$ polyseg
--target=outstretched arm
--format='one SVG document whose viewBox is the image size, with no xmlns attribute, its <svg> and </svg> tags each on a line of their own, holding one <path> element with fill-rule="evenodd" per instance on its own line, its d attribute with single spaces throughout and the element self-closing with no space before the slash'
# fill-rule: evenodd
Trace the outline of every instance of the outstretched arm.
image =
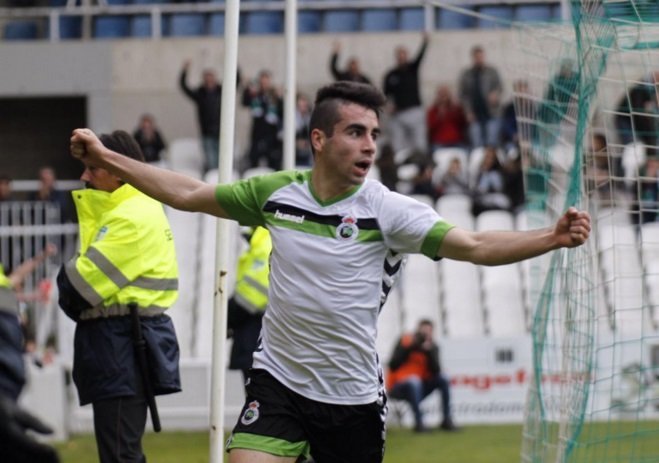
<svg viewBox="0 0 659 463">
<path fill-rule="evenodd" d="M 27 276 L 33 272 L 35 268 L 43 262 L 49 257 L 55 255 L 57 252 L 57 248 L 53 243 L 48 243 L 43 251 L 32 258 L 23 262 L 11 272 L 8 278 L 13 288 L 19 288 Z"/>
<path fill-rule="evenodd" d="M 75 129 L 70 140 L 71 154 L 87 165 L 100 167 L 118 176 L 123 180 L 149 196 L 165 204 L 181 210 L 193 212 L 202 212 L 223 218 L 229 218 L 224 210 L 220 207 L 215 198 L 215 186 L 182 174 L 137 161 L 107 149 L 90 129 Z"/>
<path fill-rule="evenodd" d="M 473 232 L 457 228 L 451 229 L 446 235 L 438 252 L 438 256 L 485 265 L 500 265 L 512 263 L 531 258 L 562 247 L 574 247 L 582 245 L 588 239 L 591 228 L 591 223 L 589 213 L 571 207 L 557 222 L 553 228 L 549 228 L 529 231 L 493 231 Z"/>
</svg>

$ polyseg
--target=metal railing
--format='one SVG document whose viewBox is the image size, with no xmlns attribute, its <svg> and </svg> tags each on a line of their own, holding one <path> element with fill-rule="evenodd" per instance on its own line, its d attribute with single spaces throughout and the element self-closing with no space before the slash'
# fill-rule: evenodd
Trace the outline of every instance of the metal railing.
<svg viewBox="0 0 659 463">
<path fill-rule="evenodd" d="M 102 16 L 151 16 L 151 38 L 158 39 L 162 37 L 163 16 L 181 13 L 220 13 L 225 11 L 226 6 L 224 2 L 193 3 L 168 3 L 117 5 L 108 4 L 106 0 L 82 0 L 82 4 L 76 6 L 76 0 L 68 0 L 66 6 L 56 7 L 0 8 L 0 21 L 23 19 L 24 20 L 46 20 L 48 24 L 48 40 L 55 42 L 60 40 L 60 17 L 82 17 L 82 28 L 81 39 L 92 39 L 92 18 Z M 425 31 L 434 29 L 437 3 L 424 0 L 303 0 L 297 3 L 297 11 L 315 11 L 324 12 L 334 10 L 355 10 L 424 8 Z M 486 0 L 455 0 L 446 2 L 465 8 L 489 5 L 548 4 L 559 4 L 559 1 L 541 0 L 510 0 L 506 1 Z M 259 1 L 241 2 L 240 10 L 247 13 L 258 11 L 284 12 L 286 4 L 284 0 L 278 1 Z"/>
</svg>

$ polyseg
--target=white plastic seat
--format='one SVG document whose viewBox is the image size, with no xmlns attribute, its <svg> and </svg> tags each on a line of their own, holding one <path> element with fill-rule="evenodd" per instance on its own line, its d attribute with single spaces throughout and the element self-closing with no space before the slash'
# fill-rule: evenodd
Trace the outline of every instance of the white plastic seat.
<svg viewBox="0 0 659 463">
<path fill-rule="evenodd" d="M 435 206 L 438 213 L 449 222 L 463 228 L 470 230 L 474 228 L 474 224 L 473 217 L 471 213 L 472 200 L 470 196 L 466 195 L 444 195 L 438 199 Z"/>
<path fill-rule="evenodd" d="M 630 184 L 638 178 L 639 174 L 639 168 L 645 165 L 647 157 L 646 154 L 646 147 L 644 143 L 640 142 L 633 142 L 624 146 L 621 161 L 626 184 Z"/>
<path fill-rule="evenodd" d="M 432 320 L 439 331 L 440 327 L 440 308 L 439 279 L 437 263 L 427 257 L 420 254 L 410 254 L 403 270 L 398 284 L 402 286 L 403 301 L 406 312 L 406 331 L 413 331 L 416 327 L 419 320 L 424 318 Z"/>
<path fill-rule="evenodd" d="M 526 333 L 527 322 L 524 308 L 521 275 L 519 264 L 509 264 L 493 267 L 481 267 L 483 303 L 487 316 L 490 334 L 495 337 L 501 337 L 522 335 Z M 476 219 L 476 229 L 480 231 L 491 230 L 513 230 L 513 220 L 512 213 L 505 211 L 487 211 L 480 214 Z"/>
<path fill-rule="evenodd" d="M 172 170 L 179 171 L 190 171 L 196 173 L 195 177 L 200 178 L 203 167 L 203 160 L 202 151 L 199 139 L 195 138 L 180 138 L 172 141 L 167 152 L 167 157 L 168 163 Z"/>
<path fill-rule="evenodd" d="M 460 161 L 464 175 L 467 174 L 468 160 L 468 155 L 466 150 L 462 148 L 439 148 L 432 153 L 432 158 L 436 166 L 433 175 L 433 180 L 435 183 L 439 181 L 446 172 L 453 159 L 457 159 Z"/>
<path fill-rule="evenodd" d="M 643 332 L 649 319 L 644 308 L 642 270 L 639 251 L 634 228 L 630 225 L 617 224 L 598 227 L 598 240 L 600 264 L 608 309 L 613 311 L 614 330 L 623 334 L 637 335 Z"/>
<path fill-rule="evenodd" d="M 442 282 L 442 300 L 444 309 L 446 330 L 448 337 L 452 338 L 461 337 L 481 337 L 485 334 L 478 267 L 470 263 L 446 259 L 442 259 L 440 263 Z"/>
</svg>

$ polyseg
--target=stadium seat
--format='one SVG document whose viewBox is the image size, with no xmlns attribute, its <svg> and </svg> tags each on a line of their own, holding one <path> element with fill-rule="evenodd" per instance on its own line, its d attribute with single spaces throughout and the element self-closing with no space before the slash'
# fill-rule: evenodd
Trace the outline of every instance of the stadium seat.
<svg viewBox="0 0 659 463">
<path fill-rule="evenodd" d="M 399 17 L 399 30 L 414 30 L 419 31 L 425 29 L 425 16 L 423 8 L 404 8 L 400 10 Z"/>
<path fill-rule="evenodd" d="M 194 177 L 199 178 L 202 170 L 202 149 L 198 138 L 180 138 L 172 141 L 168 149 L 167 156 L 169 164 L 172 170 L 179 171 L 190 171 L 195 172 Z"/>
<path fill-rule="evenodd" d="M 130 33 L 130 16 L 111 15 L 113 16 L 100 16 L 94 18 L 94 32 L 93 34 L 95 38 L 103 39 L 107 39 L 128 37 Z"/>
<path fill-rule="evenodd" d="M 467 174 L 468 162 L 468 155 L 466 150 L 461 148 L 439 148 L 433 152 L 432 157 L 436 166 L 433 173 L 433 181 L 438 182 L 447 170 L 452 160 L 458 158 L 461 163 L 464 173 Z"/>
<path fill-rule="evenodd" d="M 440 269 L 442 293 L 442 304 L 444 316 L 444 320 L 447 336 L 451 338 L 468 337 L 480 337 L 485 335 L 482 302 L 481 297 L 479 271 L 478 267 L 470 263 L 443 258 L 440 262 Z"/>
<path fill-rule="evenodd" d="M 440 308 L 439 277 L 437 263 L 427 257 L 420 254 L 412 254 L 408 256 L 407 262 L 402 272 L 399 283 L 401 288 L 406 315 L 406 322 L 405 331 L 413 331 L 421 318 L 431 319 L 439 331 L 441 324 Z"/>
<path fill-rule="evenodd" d="M 510 27 L 510 23 L 514 18 L 514 11 L 511 5 L 487 5 L 479 8 L 479 13 L 489 18 L 478 18 L 478 27 L 484 29 L 489 29 L 506 28 Z"/>
<path fill-rule="evenodd" d="M 487 315 L 487 326 L 492 337 L 503 337 L 523 335 L 527 332 L 527 320 L 523 298 L 523 289 L 519 264 L 510 264 L 494 267 L 481 267 L 483 302 L 484 309 Z M 487 211 L 480 214 L 476 219 L 476 230 L 480 231 L 489 230 L 510 230 L 514 228 L 514 220 L 512 214 L 506 211 Z"/>
<path fill-rule="evenodd" d="M 79 39 L 82 35 L 82 20 L 81 16 L 69 16 L 61 15 L 59 21 L 59 39 Z"/>
<path fill-rule="evenodd" d="M 646 313 L 647 307 L 644 303 L 644 293 L 639 248 L 634 227 L 629 224 L 618 224 L 597 227 L 597 240 L 600 269 L 607 305 L 612 311 L 615 331 L 623 335 L 636 336 L 648 328 L 649 313 Z"/>
<path fill-rule="evenodd" d="M 532 22 L 549 22 L 553 20 L 553 14 L 552 5 L 546 4 L 538 4 L 534 5 L 520 5 L 515 8 L 515 18 L 517 21 Z"/>
<path fill-rule="evenodd" d="M 324 32 L 354 32 L 359 30 L 359 12 L 356 10 L 332 10 L 330 11 L 326 11 L 323 18 L 323 28 Z"/>
<path fill-rule="evenodd" d="M 151 37 L 152 35 L 151 15 L 146 14 L 142 15 L 135 15 L 131 17 L 131 36 L 140 38 Z M 172 0 L 129 0 L 125 3 L 132 3 L 138 5 L 149 5 L 170 3 Z M 160 34 L 161 36 L 165 35 L 165 22 L 161 15 L 161 29 Z"/>
<path fill-rule="evenodd" d="M 451 194 L 442 196 L 437 201 L 435 207 L 438 213 L 449 222 L 459 227 L 471 230 L 474 226 L 473 217 L 471 213 L 472 199 L 469 195 Z"/>
<path fill-rule="evenodd" d="M 253 35 L 275 34 L 279 34 L 283 32 L 283 13 L 276 11 L 254 11 L 248 13 L 245 20 L 245 33 Z"/>
<path fill-rule="evenodd" d="M 178 13 L 170 15 L 168 22 L 169 26 L 167 29 L 167 35 L 172 37 L 195 36 L 201 36 L 205 34 L 205 16 L 200 13 Z"/>
<path fill-rule="evenodd" d="M 393 31 L 398 29 L 398 21 L 396 9 L 368 9 L 363 11 L 362 18 L 361 30 L 366 32 L 373 31 Z"/>
<path fill-rule="evenodd" d="M 222 12 L 218 12 L 210 14 L 209 18 L 208 27 L 208 31 L 209 35 L 218 36 L 223 36 L 225 29 L 225 14 Z"/>
<path fill-rule="evenodd" d="M 151 17 L 148 15 L 134 15 L 131 20 L 131 37 L 151 37 Z"/>
<path fill-rule="evenodd" d="M 15 20 L 5 23 L 4 27 L 3 38 L 6 40 L 35 40 L 38 36 L 38 26 L 35 21 L 25 20 Z"/>
<path fill-rule="evenodd" d="M 466 29 L 475 27 L 475 22 L 474 17 L 450 10 L 440 9 L 436 17 L 437 28 L 441 30 Z M 464 9 L 474 9 L 471 7 L 467 7 Z"/>
<path fill-rule="evenodd" d="M 624 146 L 621 161 L 626 183 L 630 186 L 639 175 L 639 168 L 645 164 L 647 156 L 645 144 L 641 142 L 634 143 L 630 143 Z"/>
<path fill-rule="evenodd" d="M 321 12 L 317 11 L 307 10 L 303 10 L 298 12 L 298 33 L 313 33 L 320 32 L 322 24 L 321 17 Z"/>
</svg>

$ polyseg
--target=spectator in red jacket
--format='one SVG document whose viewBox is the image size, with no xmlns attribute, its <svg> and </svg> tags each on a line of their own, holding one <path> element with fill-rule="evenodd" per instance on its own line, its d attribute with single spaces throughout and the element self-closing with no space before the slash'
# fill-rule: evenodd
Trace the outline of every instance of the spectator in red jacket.
<svg viewBox="0 0 659 463">
<path fill-rule="evenodd" d="M 440 85 L 437 89 L 436 96 L 432 105 L 428 108 L 426 116 L 427 127 L 429 139 L 429 143 L 433 151 L 438 148 L 445 147 L 466 146 L 466 135 L 467 122 L 465 113 L 460 103 L 456 101 L 447 85 Z"/>
</svg>

